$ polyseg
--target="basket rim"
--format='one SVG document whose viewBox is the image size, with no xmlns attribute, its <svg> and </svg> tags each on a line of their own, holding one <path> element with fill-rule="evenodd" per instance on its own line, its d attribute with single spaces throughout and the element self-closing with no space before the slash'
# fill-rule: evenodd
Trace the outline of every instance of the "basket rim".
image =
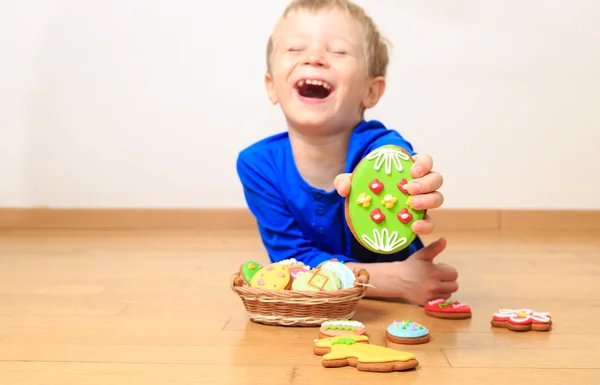
<svg viewBox="0 0 600 385">
<path fill-rule="evenodd" d="M 263 289 L 250 287 L 248 283 L 241 276 L 241 271 L 239 270 L 232 275 L 230 282 L 230 286 L 233 291 L 240 296 L 245 295 L 250 295 L 254 297 L 277 298 L 283 298 L 300 300 L 304 299 L 308 300 L 312 299 L 345 297 L 354 296 L 360 297 L 364 296 L 368 287 L 370 276 L 367 270 L 363 268 L 354 268 L 353 271 L 356 277 L 353 284 L 353 287 L 331 291 L 314 291 L 286 290 Z"/>
</svg>

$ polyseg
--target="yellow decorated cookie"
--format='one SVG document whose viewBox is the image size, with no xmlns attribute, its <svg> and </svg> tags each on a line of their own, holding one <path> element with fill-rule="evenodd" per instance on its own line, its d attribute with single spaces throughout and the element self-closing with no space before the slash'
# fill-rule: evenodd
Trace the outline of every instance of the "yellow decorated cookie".
<svg viewBox="0 0 600 385">
<path fill-rule="evenodd" d="M 412 369 L 418 366 L 418 362 L 415 355 L 411 353 L 399 351 L 391 348 L 365 343 L 357 343 L 354 337 L 347 336 L 333 337 L 328 343 L 330 344 L 330 352 L 323 355 L 322 365 L 327 368 L 334 367 L 352 366 L 361 371 L 389 372 Z"/>
<path fill-rule="evenodd" d="M 366 335 L 347 334 L 333 337 L 328 337 L 315 340 L 315 345 L 313 350 L 315 354 L 321 356 L 330 352 L 332 344 L 340 343 L 344 343 L 348 341 L 352 341 L 356 343 L 369 343 L 369 339 Z"/>
<path fill-rule="evenodd" d="M 339 290 L 341 287 L 341 282 L 338 276 L 334 272 L 320 269 L 316 269 L 307 271 L 298 276 L 293 282 L 292 287 L 293 290 L 308 291 L 330 291 Z"/>
<path fill-rule="evenodd" d="M 272 263 L 261 268 L 257 273 L 253 275 L 250 284 L 251 287 L 264 289 L 277 290 L 285 290 L 290 288 L 292 282 L 290 272 L 287 266 L 277 263 Z"/>
</svg>

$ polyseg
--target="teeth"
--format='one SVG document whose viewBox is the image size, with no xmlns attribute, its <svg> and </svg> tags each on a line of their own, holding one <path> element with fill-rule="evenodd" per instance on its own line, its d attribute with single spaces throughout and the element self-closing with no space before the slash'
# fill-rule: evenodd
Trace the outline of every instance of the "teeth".
<svg viewBox="0 0 600 385">
<path fill-rule="evenodd" d="M 333 87 L 330 84 L 324 81 L 318 80 L 307 79 L 305 80 L 301 80 L 297 82 L 297 86 L 300 87 L 302 87 L 306 82 L 306 84 L 322 86 L 328 90 L 329 90 Z"/>
</svg>

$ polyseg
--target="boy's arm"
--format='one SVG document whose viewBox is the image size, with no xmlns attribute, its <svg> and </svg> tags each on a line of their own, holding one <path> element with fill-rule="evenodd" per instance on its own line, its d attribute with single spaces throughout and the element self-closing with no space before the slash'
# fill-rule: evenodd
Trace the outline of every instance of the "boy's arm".
<svg viewBox="0 0 600 385">
<path fill-rule="evenodd" d="M 295 219 L 287 209 L 279 192 L 270 179 L 258 171 L 247 162 L 244 157 L 239 157 L 237 163 L 237 172 L 243 187 L 244 194 L 248 207 L 256 218 L 262 241 L 271 260 L 275 262 L 290 258 L 294 258 L 311 267 L 315 267 L 322 262 L 336 257 L 340 262 L 357 261 L 344 255 L 326 253 L 316 248 L 308 238 L 304 235 Z"/>
</svg>

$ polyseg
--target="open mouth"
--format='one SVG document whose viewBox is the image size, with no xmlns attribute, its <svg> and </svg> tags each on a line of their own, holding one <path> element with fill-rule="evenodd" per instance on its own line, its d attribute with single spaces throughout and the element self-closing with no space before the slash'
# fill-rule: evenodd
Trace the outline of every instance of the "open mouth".
<svg viewBox="0 0 600 385">
<path fill-rule="evenodd" d="M 325 81 L 308 79 L 304 79 L 298 81 L 295 86 L 300 96 L 307 98 L 318 99 L 324 99 L 328 97 L 331 93 L 333 89 L 332 85 Z"/>
</svg>

